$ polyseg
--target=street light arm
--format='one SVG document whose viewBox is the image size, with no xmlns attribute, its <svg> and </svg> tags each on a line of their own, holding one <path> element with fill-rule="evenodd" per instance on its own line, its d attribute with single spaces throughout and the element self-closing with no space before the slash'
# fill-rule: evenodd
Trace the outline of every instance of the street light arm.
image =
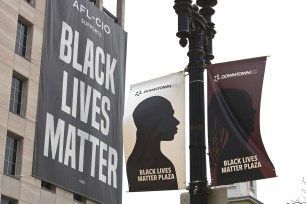
<svg viewBox="0 0 306 204">
<path fill-rule="evenodd" d="M 208 25 L 206 21 L 203 16 L 199 13 L 199 7 L 197 5 L 193 5 L 193 10 L 191 14 L 191 16 L 192 20 L 200 26 L 200 30 L 201 28 L 204 32 L 205 31 L 208 29 Z"/>
<path fill-rule="evenodd" d="M 178 16 L 178 31 L 176 34 L 176 36 L 182 39 L 186 38 L 185 39 L 190 37 L 189 25 L 190 21 L 190 15 L 192 11 L 191 0 L 175 0 L 175 4 L 173 8 L 174 8 Z"/>
<path fill-rule="evenodd" d="M 204 18 L 199 12 L 199 7 L 196 5 L 191 5 L 191 1 L 189 0 L 175 0 L 175 4 L 173 8 L 174 8 L 178 16 L 178 31 L 176 34 L 177 37 L 180 38 L 180 44 L 183 48 L 184 47 L 186 46 L 188 42 L 187 39 L 191 37 L 191 33 L 194 29 L 198 29 L 198 26 L 202 31 L 208 30 L 208 24 Z"/>
</svg>

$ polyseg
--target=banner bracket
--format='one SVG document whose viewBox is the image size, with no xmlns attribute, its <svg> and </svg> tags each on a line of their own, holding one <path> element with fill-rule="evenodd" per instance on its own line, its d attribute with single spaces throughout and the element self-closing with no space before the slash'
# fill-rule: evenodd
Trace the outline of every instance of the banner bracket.
<svg viewBox="0 0 306 204">
<path fill-rule="evenodd" d="M 207 185 L 207 181 L 201 180 L 196 180 L 198 181 L 193 181 L 189 183 L 191 185 L 188 188 L 188 189 L 190 193 L 190 194 L 194 194 L 201 193 L 201 192 L 207 194 L 209 194 L 209 189 Z"/>
<path fill-rule="evenodd" d="M 201 71 L 203 71 L 203 73 L 205 69 L 207 69 L 208 64 L 202 62 L 198 62 L 203 65 L 200 65 Z M 185 67 L 184 71 L 186 72 L 190 72 L 191 68 L 188 66 L 192 64 L 190 63 Z"/>
<path fill-rule="evenodd" d="M 189 84 L 197 82 L 201 82 L 204 83 L 204 80 L 192 80 L 194 81 L 190 81 Z"/>
</svg>

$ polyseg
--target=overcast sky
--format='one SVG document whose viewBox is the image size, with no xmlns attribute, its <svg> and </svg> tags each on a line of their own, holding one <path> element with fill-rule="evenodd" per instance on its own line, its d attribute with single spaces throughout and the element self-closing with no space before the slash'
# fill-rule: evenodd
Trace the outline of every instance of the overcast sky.
<svg viewBox="0 0 306 204">
<path fill-rule="evenodd" d="M 215 57 L 212 63 L 224 62 L 263 56 L 269 56 L 266 68 L 263 87 L 261 106 L 261 136 L 268 154 L 276 169 L 278 177 L 257 181 L 258 200 L 267 204 L 285 204 L 301 195 L 302 180 L 306 173 L 305 150 L 306 141 L 305 122 L 306 109 L 305 84 L 306 68 L 305 64 L 306 52 L 306 31 L 305 26 L 306 10 L 306 0 L 230 0 L 219 1 L 214 8 L 216 12 L 212 17 L 217 33 L 213 41 L 213 50 Z M 162 0 L 147 1 L 133 0 L 126 0 L 125 29 L 128 33 L 127 65 L 126 70 L 126 95 L 127 97 L 130 85 L 183 70 L 188 63 L 188 48 L 181 48 L 176 37 L 177 27 L 177 16 L 173 8 L 174 1 Z M 124 170 L 123 204 L 158 203 L 179 203 L 181 191 L 150 192 L 144 193 L 128 193 L 128 188 Z M 185 168 L 189 170 L 189 163 Z"/>
</svg>

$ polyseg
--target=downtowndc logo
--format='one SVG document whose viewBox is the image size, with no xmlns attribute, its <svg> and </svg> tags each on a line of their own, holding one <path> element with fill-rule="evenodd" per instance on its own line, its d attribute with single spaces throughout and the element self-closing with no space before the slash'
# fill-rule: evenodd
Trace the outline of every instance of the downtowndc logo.
<svg viewBox="0 0 306 204">
<path fill-rule="evenodd" d="M 135 96 L 139 96 L 143 94 L 150 93 L 156 91 L 162 90 L 170 88 L 178 87 L 178 84 L 167 84 L 169 85 L 158 86 L 158 87 L 146 89 L 137 91 L 135 94 Z"/>
<path fill-rule="evenodd" d="M 230 73 L 219 75 L 220 74 L 214 75 L 214 82 L 217 83 L 220 81 L 218 80 L 228 79 L 226 78 L 240 77 L 249 75 L 253 75 L 257 74 L 257 70 L 251 70 L 247 71 L 239 72 Z"/>
</svg>

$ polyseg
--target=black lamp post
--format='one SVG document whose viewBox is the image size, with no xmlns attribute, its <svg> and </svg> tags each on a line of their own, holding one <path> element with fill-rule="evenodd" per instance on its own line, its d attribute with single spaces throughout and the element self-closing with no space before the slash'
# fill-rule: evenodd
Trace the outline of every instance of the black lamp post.
<svg viewBox="0 0 306 204">
<path fill-rule="evenodd" d="M 178 16 L 178 31 L 176 35 L 180 38 L 180 46 L 185 47 L 189 42 L 189 51 L 187 54 L 189 58 L 189 62 L 187 70 L 189 74 L 189 93 L 190 133 L 190 181 L 189 185 L 190 203 L 193 204 L 207 204 L 207 195 L 209 191 L 207 180 L 206 161 L 205 128 L 204 101 L 204 78 L 203 73 L 206 64 L 210 64 L 210 62 L 214 57 L 212 53 L 212 40 L 216 32 L 214 29 L 214 25 L 211 21 L 211 17 L 214 13 L 214 9 L 212 7 L 217 4 L 217 0 L 197 0 L 193 6 L 191 0 L 175 0 L 174 9 Z M 203 7 L 200 10 L 199 7 Z"/>
</svg>

